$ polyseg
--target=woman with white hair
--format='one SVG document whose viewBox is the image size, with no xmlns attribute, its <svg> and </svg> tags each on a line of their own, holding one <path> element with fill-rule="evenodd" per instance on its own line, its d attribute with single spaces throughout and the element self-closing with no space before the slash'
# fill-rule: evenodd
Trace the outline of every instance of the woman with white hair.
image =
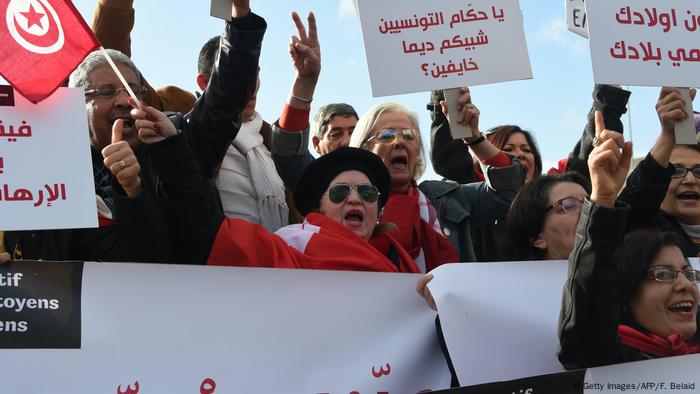
<svg viewBox="0 0 700 394">
<path fill-rule="evenodd" d="M 373 107 L 358 120 L 349 145 L 372 151 L 382 159 L 391 176 L 392 186 L 391 194 L 380 220 L 398 225 L 398 232 L 393 234 L 416 261 L 422 272 L 427 272 L 446 262 L 463 261 L 476 261 L 470 235 L 470 225 L 476 222 L 488 222 L 505 215 L 512 200 L 524 181 L 524 173 L 518 161 L 509 157 L 489 142 L 480 134 L 478 126 L 479 110 L 471 103 L 462 112 L 463 122 L 472 128 L 475 137 L 465 140 L 481 163 L 485 164 L 486 181 L 465 185 L 442 181 L 424 181 L 418 186 L 417 181 L 424 172 L 423 146 L 416 114 L 396 103 L 384 103 Z"/>
</svg>

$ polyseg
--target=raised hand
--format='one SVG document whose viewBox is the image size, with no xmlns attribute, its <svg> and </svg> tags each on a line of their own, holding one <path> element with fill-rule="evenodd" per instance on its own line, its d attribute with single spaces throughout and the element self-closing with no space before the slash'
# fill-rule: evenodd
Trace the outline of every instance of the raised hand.
<svg viewBox="0 0 700 394">
<path fill-rule="evenodd" d="M 232 0 L 232 17 L 237 18 L 247 16 L 250 11 L 249 0 Z"/>
<path fill-rule="evenodd" d="M 315 83 L 318 79 L 321 68 L 321 60 L 320 45 L 318 40 L 316 20 L 314 14 L 310 11 L 307 17 L 309 30 L 308 35 L 304 25 L 299 15 L 293 11 L 292 18 L 296 26 L 298 35 L 292 36 L 289 46 L 289 53 L 297 74 L 297 78 L 306 79 Z"/>
<path fill-rule="evenodd" d="M 176 134 L 177 132 L 175 127 L 166 115 L 154 108 L 142 103 L 141 108 L 135 108 L 131 110 L 131 114 L 135 121 L 135 126 L 138 130 L 139 139 L 146 144 L 156 143 Z"/>
<path fill-rule="evenodd" d="M 596 111 L 595 120 L 596 136 L 594 142 L 594 148 L 589 156 L 588 163 L 591 178 L 592 190 L 590 199 L 597 204 L 606 207 L 613 207 L 618 194 L 624 184 L 629 169 L 632 156 L 632 143 L 624 141 L 623 135 L 617 132 L 606 129 L 601 111 Z"/>
<path fill-rule="evenodd" d="M 115 177 L 129 197 L 134 198 L 138 196 L 142 190 L 142 181 L 140 177 L 140 165 L 133 151 L 127 142 L 122 140 L 122 132 L 124 125 L 124 119 L 119 119 L 113 124 L 112 133 L 112 143 L 102 150 L 102 154 L 104 158 L 104 164 Z"/>
</svg>

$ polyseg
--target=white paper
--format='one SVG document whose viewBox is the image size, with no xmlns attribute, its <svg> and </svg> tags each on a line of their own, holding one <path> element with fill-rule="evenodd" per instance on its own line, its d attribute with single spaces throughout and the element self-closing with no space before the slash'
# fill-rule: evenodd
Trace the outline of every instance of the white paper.
<svg viewBox="0 0 700 394">
<path fill-rule="evenodd" d="M 593 65 L 594 78 L 597 83 L 652 86 L 700 86 L 700 41 L 697 36 L 700 31 L 700 3 L 696 0 L 671 0 L 660 2 L 656 0 L 588 0 L 585 2 L 589 28 L 591 56 Z"/>
<path fill-rule="evenodd" d="M 373 96 L 381 96 L 448 88 L 456 86 L 468 86 L 532 78 L 532 74 L 524 34 L 522 14 L 517 0 L 492 0 L 470 3 L 457 0 L 446 0 L 439 2 L 428 2 L 421 0 L 409 0 L 397 2 L 369 0 L 358 0 L 359 10 Z"/>
<path fill-rule="evenodd" d="M 19 94 L 15 94 L 15 107 L 0 107 L 0 230 L 10 230 L 84 228 L 97 226 L 97 214 L 85 101 L 83 90 L 75 88 L 60 88 L 49 97 L 35 106 Z"/>
</svg>

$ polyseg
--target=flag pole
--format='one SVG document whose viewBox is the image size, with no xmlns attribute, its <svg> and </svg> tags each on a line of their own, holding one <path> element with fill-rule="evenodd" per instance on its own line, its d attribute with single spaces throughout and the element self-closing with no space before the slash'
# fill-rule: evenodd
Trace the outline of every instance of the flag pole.
<svg viewBox="0 0 700 394">
<path fill-rule="evenodd" d="M 137 108 L 141 109 L 141 103 L 139 99 L 138 99 L 128 83 L 126 81 L 124 77 L 115 64 L 103 46 L 100 46 L 100 50 L 103 55 L 106 59 L 109 64 L 114 71 L 132 99 L 136 102 Z"/>
</svg>

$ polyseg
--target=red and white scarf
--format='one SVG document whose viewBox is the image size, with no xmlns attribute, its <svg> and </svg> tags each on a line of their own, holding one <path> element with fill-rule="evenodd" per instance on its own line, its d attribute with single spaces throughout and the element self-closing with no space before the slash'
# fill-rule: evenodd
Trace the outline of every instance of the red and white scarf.
<svg viewBox="0 0 700 394">
<path fill-rule="evenodd" d="M 443 234 L 434 208 L 427 198 L 418 188 L 413 181 L 405 194 L 392 193 L 382 212 L 381 221 L 393 223 L 398 226 L 398 231 L 390 233 L 404 248 L 414 260 L 423 274 L 445 263 L 458 261 L 458 255 L 451 243 Z"/>
</svg>

